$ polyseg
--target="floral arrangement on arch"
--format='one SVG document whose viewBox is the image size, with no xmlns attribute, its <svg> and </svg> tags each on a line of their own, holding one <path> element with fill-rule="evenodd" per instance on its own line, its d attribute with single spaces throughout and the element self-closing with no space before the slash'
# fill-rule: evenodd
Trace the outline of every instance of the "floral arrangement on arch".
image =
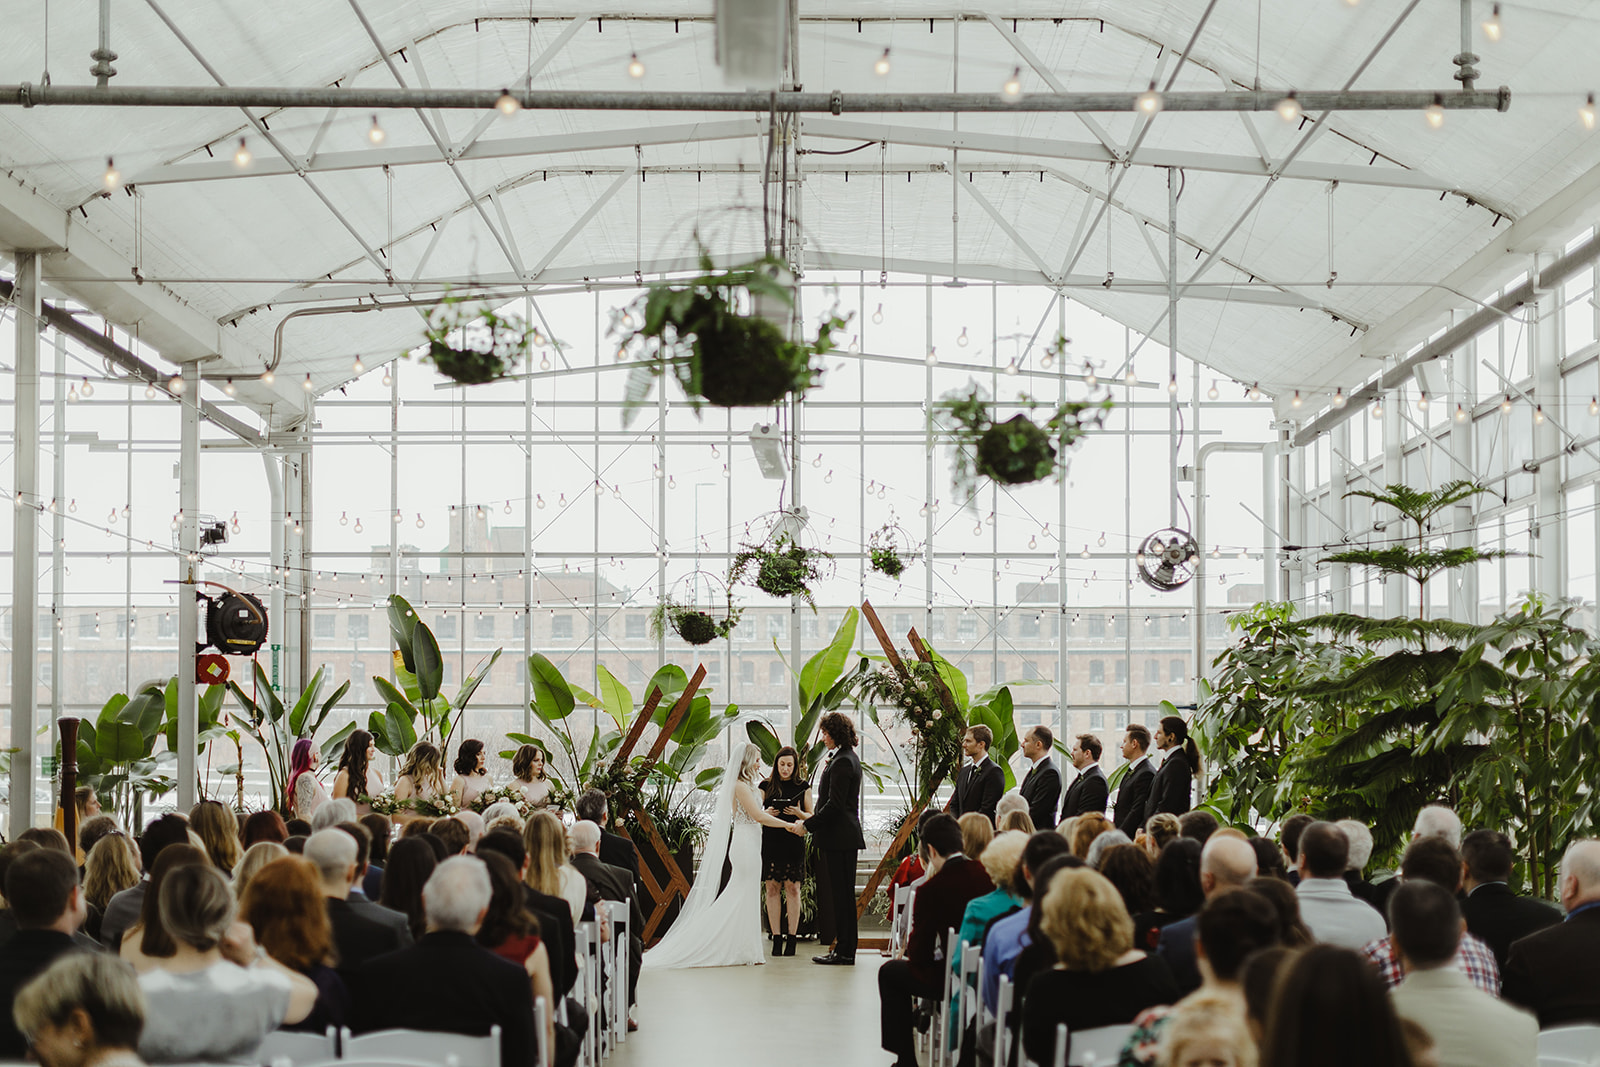
<svg viewBox="0 0 1600 1067">
<path fill-rule="evenodd" d="M 934 664 L 921 661 L 912 653 L 902 650 L 899 655 L 907 673 L 904 677 L 891 664 L 885 663 L 863 676 L 854 688 L 856 699 L 888 711 L 892 718 L 908 726 L 912 734 L 911 751 L 919 782 L 925 784 L 949 775 L 958 765 L 962 755 L 961 740 L 964 730 L 960 718 L 946 712 L 940 693 L 941 678 Z"/>
</svg>

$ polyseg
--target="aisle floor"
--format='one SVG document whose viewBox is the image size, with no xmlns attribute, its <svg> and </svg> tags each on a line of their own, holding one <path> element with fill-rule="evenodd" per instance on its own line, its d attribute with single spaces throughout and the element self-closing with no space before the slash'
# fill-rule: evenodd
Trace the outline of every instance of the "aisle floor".
<svg viewBox="0 0 1600 1067">
<path fill-rule="evenodd" d="M 760 967 L 704 968 L 643 972 L 638 986 L 638 1029 L 608 1062 L 605 1067 L 683 1067 L 688 1064 L 719 1064 L 740 1062 L 827 1063 L 834 1067 L 890 1067 L 893 1057 L 879 1049 L 879 1020 L 876 975 L 883 958 L 876 950 L 863 951 L 855 968 L 823 967 L 810 962 L 816 946 L 801 943 L 794 958 L 770 959 Z"/>
</svg>

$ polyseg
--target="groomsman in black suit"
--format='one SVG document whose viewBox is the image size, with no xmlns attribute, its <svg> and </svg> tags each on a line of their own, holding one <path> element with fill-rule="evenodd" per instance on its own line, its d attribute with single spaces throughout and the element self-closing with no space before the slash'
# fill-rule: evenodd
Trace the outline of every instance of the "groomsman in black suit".
<svg viewBox="0 0 1600 1067">
<path fill-rule="evenodd" d="M 1066 794 L 1061 811 L 1062 820 L 1085 814 L 1104 814 L 1109 796 L 1109 784 L 1098 762 L 1103 750 L 1101 742 L 1095 735 L 1086 733 L 1077 737 L 1070 752 L 1073 765 L 1079 772 Z"/>
<path fill-rule="evenodd" d="M 981 724 L 970 727 L 964 734 L 962 741 L 963 751 L 967 759 L 960 769 L 953 794 L 944 810 L 957 818 L 969 812 L 978 812 L 985 815 L 993 822 L 999 800 L 1004 792 L 1004 770 L 988 755 L 993 739 L 992 730 Z"/>
<path fill-rule="evenodd" d="M 1113 823 L 1132 840 L 1145 825 L 1145 811 L 1155 774 L 1155 770 L 1148 756 L 1151 740 L 1149 728 L 1139 723 L 1130 723 L 1122 743 L 1122 755 L 1128 763 L 1128 769 L 1121 781 L 1114 810 Z"/>
<path fill-rule="evenodd" d="M 1046 725 L 1035 725 L 1026 731 L 1021 742 L 1022 754 L 1032 763 L 1020 787 L 1020 794 L 1028 802 L 1030 816 L 1036 830 L 1050 830 L 1057 825 L 1056 811 L 1061 792 L 1061 776 L 1051 757 L 1054 742 L 1053 733 Z"/>
<path fill-rule="evenodd" d="M 1560 923 L 1563 916 L 1558 909 L 1542 901 L 1514 893 L 1509 886 L 1516 856 L 1510 838 L 1498 831 L 1484 829 L 1471 832 L 1462 839 L 1461 852 L 1463 861 L 1465 898 L 1461 906 L 1468 931 L 1488 945 L 1503 973 L 1512 942 Z"/>
<path fill-rule="evenodd" d="M 853 966 L 858 942 L 855 876 L 860 851 L 866 847 L 860 821 L 861 766 L 855 750 L 857 737 L 854 725 L 843 713 L 833 712 L 823 717 L 819 726 L 828 754 L 817 784 L 817 806 L 811 815 L 802 817 L 806 831 L 813 835 L 824 862 L 835 922 L 835 941 L 832 951 L 812 959 L 815 964 Z"/>
</svg>

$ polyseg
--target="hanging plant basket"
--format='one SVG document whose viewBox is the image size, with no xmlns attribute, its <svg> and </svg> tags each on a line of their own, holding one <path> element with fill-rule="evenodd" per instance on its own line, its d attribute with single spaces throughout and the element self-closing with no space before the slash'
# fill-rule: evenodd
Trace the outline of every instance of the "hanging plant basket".
<svg viewBox="0 0 1600 1067">
<path fill-rule="evenodd" d="M 695 594 L 700 578 L 722 586 L 722 580 L 706 572 L 697 572 L 686 577 L 683 581 L 687 588 L 682 603 L 670 595 L 665 596 L 650 614 L 650 626 L 652 637 L 660 640 L 669 628 L 688 644 L 699 647 L 729 636 L 738 624 L 743 610 L 742 606 L 735 605 L 725 588 L 726 609 L 717 613 L 697 607 Z"/>
<path fill-rule="evenodd" d="M 701 246 L 701 276 L 653 284 L 641 298 L 613 314 L 611 333 L 618 341 L 618 358 L 630 350 L 639 352 L 624 393 L 624 426 L 651 394 L 656 378 L 667 372 L 675 376 L 697 411 L 702 402 L 721 407 L 772 406 L 809 389 L 822 374 L 819 357 L 835 349 L 834 337 L 850 320 L 838 312 L 837 303 L 821 318 L 814 341 L 791 340 L 796 312 L 794 277 L 787 264 L 773 256 L 720 272 Z"/>
<path fill-rule="evenodd" d="M 913 555 L 910 536 L 899 524 L 887 523 L 872 534 L 869 540 L 868 555 L 870 568 L 891 578 L 898 579 L 906 569 L 908 556 Z"/>
<path fill-rule="evenodd" d="M 527 357 L 534 343 L 535 331 L 517 314 L 502 314 L 483 304 L 468 301 L 465 297 L 447 297 L 429 313 L 426 337 L 430 346 L 425 358 L 447 377 L 463 385 L 483 384 L 503 377 Z"/>
<path fill-rule="evenodd" d="M 803 508 L 778 513 L 769 517 L 769 532 L 759 543 L 743 545 L 732 561 L 726 583 L 730 589 L 741 584 L 751 585 L 775 598 L 800 598 L 816 611 L 812 588 L 816 583 L 832 576 L 835 570 L 834 558 L 830 553 L 804 546 L 800 541 L 806 519 Z"/>
<path fill-rule="evenodd" d="M 1065 453 L 1091 430 L 1099 427 L 1113 404 L 1109 396 L 1055 405 L 1041 422 L 1034 413 L 1044 406 L 1024 394 L 1018 401 L 1027 410 L 1002 421 L 998 416 L 999 407 L 979 384 L 972 383 L 965 389 L 945 394 L 935 405 L 935 425 L 952 446 L 952 485 L 957 496 L 970 506 L 983 478 L 1004 485 L 1019 485 L 1040 481 L 1065 471 Z"/>
</svg>

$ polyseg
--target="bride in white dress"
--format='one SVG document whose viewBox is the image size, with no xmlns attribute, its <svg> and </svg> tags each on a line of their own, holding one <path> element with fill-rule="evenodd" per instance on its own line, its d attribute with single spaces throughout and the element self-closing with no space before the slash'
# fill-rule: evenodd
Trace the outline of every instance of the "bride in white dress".
<svg viewBox="0 0 1600 1067">
<path fill-rule="evenodd" d="M 783 822 L 763 810 L 754 783 L 761 764 L 759 748 L 748 743 L 737 753 L 737 774 L 726 774 L 713 806 L 712 821 L 698 875 L 682 909 L 666 935 L 643 956 L 642 969 L 656 969 L 748 965 L 764 963 L 764 947 L 760 924 L 761 825 L 804 834 L 803 824 Z M 725 859 L 731 861 L 732 872 L 726 887 L 719 890 Z"/>
</svg>

